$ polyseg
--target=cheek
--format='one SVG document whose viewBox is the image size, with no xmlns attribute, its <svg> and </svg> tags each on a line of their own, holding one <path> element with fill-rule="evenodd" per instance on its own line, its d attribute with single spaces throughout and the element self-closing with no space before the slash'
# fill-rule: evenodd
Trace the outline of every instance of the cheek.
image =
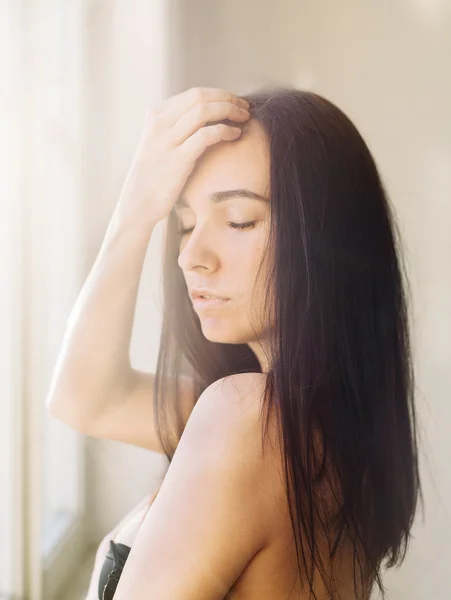
<svg viewBox="0 0 451 600">
<path fill-rule="evenodd" d="M 259 302 L 265 286 L 265 277 L 267 269 L 262 250 L 254 246 L 246 252 L 237 252 L 230 262 L 229 277 L 233 283 L 233 287 L 241 291 L 248 304 Z"/>
<path fill-rule="evenodd" d="M 228 265 L 241 277 L 245 275 L 249 281 L 249 277 L 255 274 L 262 259 L 262 253 L 259 242 L 258 244 L 256 240 L 238 240 L 228 246 L 227 253 L 226 253 Z"/>
</svg>

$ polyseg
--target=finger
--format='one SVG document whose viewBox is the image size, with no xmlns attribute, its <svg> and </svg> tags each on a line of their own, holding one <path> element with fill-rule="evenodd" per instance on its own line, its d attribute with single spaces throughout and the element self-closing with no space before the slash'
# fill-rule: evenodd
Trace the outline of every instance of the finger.
<svg viewBox="0 0 451 600">
<path fill-rule="evenodd" d="M 245 99 L 241 98 L 232 92 L 218 88 L 208 88 L 194 87 L 172 97 L 168 100 L 164 108 L 160 112 L 160 117 L 169 126 L 174 125 L 182 116 L 196 105 L 209 102 L 229 102 L 246 109 L 249 109 L 249 104 Z"/>
<path fill-rule="evenodd" d="M 234 140 L 240 137 L 242 130 L 238 127 L 232 127 L 226 124 L 220 123 L 203 127 L 197 131 L 174 150 L 181 152 L 191 161 L 196 161 L 205 151 L 209 147 L 221 141 L 230 140 Z"/>
<path fill-rule="evenodd" d="M 246 122 L 249 118 L 249 112 L 233 103 L 229 102 L 208 102 L 197 104 L 181 117 L 177 123 L 171 128 L 171 140 L 174 144 L 179 145 L 196 132 L 199 128 L 205 126 L 208 122 L 213 123 L 217 121 L 222 121 L 226 119 L 240 123 Z"/>
</svg>

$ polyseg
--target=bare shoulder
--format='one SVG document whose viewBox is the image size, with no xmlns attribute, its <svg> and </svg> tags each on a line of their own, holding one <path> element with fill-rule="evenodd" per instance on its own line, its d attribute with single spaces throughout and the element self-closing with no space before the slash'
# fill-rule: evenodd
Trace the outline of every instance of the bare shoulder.
<svg viewBox="0 0 451 600">
<path fill-rule="evenodd" d="M 246 372 L 227 376 L 217 380 L 205 389 L 198 399 L 192 413 L 192 417 L 204 419 L 210 427 L 223 429 L 226 425 L 243 434 L 249 433 L 251 428 L 258 427 L 261 423 L 261 418 L 266 380 L 266 374 L 261 373 Z"/>
<path fill-rule="evenodd" d="M 231 409 L 235 408 L 239 409 L 255 407 L 261 401 L 263 394 L 267 376 L 265 373 L 246 372 L 226 376 L 219 379 L 206 388 L 199 398 L 207 397 L 215 400 L 219 403 L 223 403 Z"/>
<path fill-rule="evenodd" d="M 275 517 L 278 523 L 281 516 L 281 506 L 285 504 L 285 489 L 283 473 L 283 455 L 280 432 L 278 430 L 274 413 L 270 414 L 267 422 L 263 403 L 267 376 L 263 373 L 246 372 L 225 377 L 213 382 L 200 396 L 190 418 L 194 418 L 203 422 L 203 430 L 206 436 L 212 436 L 211 444 L 219 448 L 223 445 L 232 448 L 238 462 L 245 462 L 249 477 L 255 476 L 255 483 L 265 501 L 261 505 L 266 512 L 267 523 L 273 526 Z"/>
<path fill-rule="evenodd" d="M 146 517 L 134 543 L 117 591 L 118 598 L 143 597 L 144 590 L 149 597 L 197 598 L 201 588 L 204 598 L 223 598 L 256 558 L 265 554 L 278 530 L 274 525 L 273 483 L 267 475 L 267 455 L 263 458 L 261 439 L 261 400 L 265 382 L 265 374 L 245 373 L 220 379 L 208 386 L 200 396 L 189 417 L 160 489 Z"/>
</svg>

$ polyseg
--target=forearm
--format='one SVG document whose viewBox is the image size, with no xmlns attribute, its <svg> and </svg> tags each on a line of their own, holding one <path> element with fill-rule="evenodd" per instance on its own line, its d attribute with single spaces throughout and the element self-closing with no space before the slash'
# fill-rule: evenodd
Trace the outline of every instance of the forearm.
<svg viewBox="0 0 451 600">
<path fill-rule="evenodd" d="M 75 427 L 87 422 L 120 397 L 123 387 L 127 385 L 132 372 L 129 357 L 129 350 L 139 282 L 149 240 L 153 230 L 153 225 L 145 231 L 136 227 L 122 227 L 115 225 L 113 217 L 99 253 L 75 303 L 69 318 L 62 345 L 54 370 L 47 400 L 47 405 L 51 413 Z"/>
</svg>

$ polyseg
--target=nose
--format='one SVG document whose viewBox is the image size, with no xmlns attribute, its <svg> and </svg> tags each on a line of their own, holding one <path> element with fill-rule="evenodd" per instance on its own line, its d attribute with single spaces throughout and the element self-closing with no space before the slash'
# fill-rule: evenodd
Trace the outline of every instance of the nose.
<svg viewBox="0 0 451 600">
<path fill-rule="evenodd" d="M 208 233 L 196 227 L 186 238 L 186 241 L 182 242 L 182 247 L 178 257 L 178 264 L 182 270 L 187 271 L 201 268 L 213 271 L 217 268 L 218 262 L 218 256 L 215 247 L 214 241 Z"/>
</svg>

